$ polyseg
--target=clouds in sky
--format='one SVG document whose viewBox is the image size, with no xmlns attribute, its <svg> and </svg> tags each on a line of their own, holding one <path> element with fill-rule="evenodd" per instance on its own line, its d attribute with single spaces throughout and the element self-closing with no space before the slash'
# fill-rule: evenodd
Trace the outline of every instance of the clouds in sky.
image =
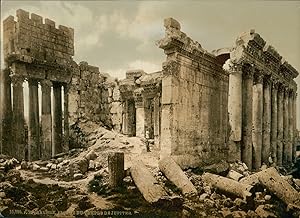
<svg viewBox="0 0 300 218">
<path fill-rule="evenodd" d="M 165 59 L 164 52 L 155 45 L 156 40 L 162 38 L 164 34 L 163 19 L 167 17 L 173 17 L 181 23 L 182 29 L 193 39 L 198 41 L 205 50 L 211 50 L 234 45 L 236 39 L 239 34 L 250 29 L 255 29 L 268 43 L 272 44 L 285 59 L 300 71 L 300 1 L 294 1 L 164 1 L 13 1 L 3 0 L 1 10 L 1 20 L 10 15 L 15 15 L 15 11 L 20 8 L 53 20 L 58 24 L 73 27 L 75 31 L 75 54 L 74 58 L 77 62 L 86 61 L 90 64 L 98 66 L 102 72 L 107 72 L 113 76 L 121 78 L 125 76 L 126 69 L 141 68 L 148 72 L 156 71 L 161 69 L 161 64 Z M 297 81 L 300 88 L 300 76 Z M 298 110 L 300 115 L 300 104 Z"/>
</svg>

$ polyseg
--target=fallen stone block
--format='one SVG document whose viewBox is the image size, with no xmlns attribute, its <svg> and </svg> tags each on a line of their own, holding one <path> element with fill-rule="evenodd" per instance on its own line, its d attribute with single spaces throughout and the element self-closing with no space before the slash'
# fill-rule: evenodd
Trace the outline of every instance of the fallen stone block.
<svg viewBox="0 0 300 218">
<path fill-rule="evenodd" d="M 204 173 L 202 176 L 203 181 L 215 188 L 219 189 L 219 190 L 233 195 L 241 198 L 245 200 L 249 200 L 247 199 L 252 196 L 252 192 L 253 186 L 245 184 L 243 184 L 231 179 L 217 175 L 216 175 L 209 173 Z"/>
<path fill-rule="evenodd" d="M 227 177 L 236 181 L 239 181 L 243 176 L 244 178 L 244 175 L 237 172 L 233 170 L 230 170 L 227 175 Z"/>
<path fill-rule="evenodd" d="M 182 206 L 183 202 L 178 200 L 178 197 L 171 197 L 167 195 L 166 191 L 165 191 L 154 177 L 150 171 L 141 160 L 137 160 L 135 161 L 134 161 L 130 169 L 131 175 L 132 178 L 137 187 L 142 194 L 146 201 L 155 206 L 161 206 L 166 207 L 174 205 L 176 205 L 176 207 Z"/>
<path fill-rule="evenodd" d="M 274 167 L 272 167 L 260 172 L 264 172 L 259 174 L 259 182 L 271 192 L 284 202 L 287 205 L 292 204 L 296 205 L 300 205 L 300 196 L 299 192 L 294 189 L 284 178 L 282 178 Z"/>
<path fill-rule="evenodd" d="M 167 157 L 159 161 L 159 168 L 170 181 L 180 189 L 183 194 L 191 195 L 196 194 L 197 194 L 197 191 L 195 187 L 185 174 L 178 164 L 170 157 Z"/>
</svg>

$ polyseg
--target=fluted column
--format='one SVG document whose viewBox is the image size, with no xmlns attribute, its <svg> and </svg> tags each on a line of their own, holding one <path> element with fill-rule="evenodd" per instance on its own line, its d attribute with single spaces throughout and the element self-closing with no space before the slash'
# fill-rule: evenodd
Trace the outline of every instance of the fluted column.
<svg viewBox="0 0 300 218">
<path fill-rule="evenodd" d="M 29 86 L 29 122 L 28 137 L 29 135 L 28 142 L 28 156 L 30 161 L 38 160 L 40 156 L 40 147 L 39 142 L 40 138 L 39 125 L 39 113 L 38 92 L 38 84 L 37 80 L 31 79 L 30 78 L 28 82 Z"/>
<path fill-rule="evenodd" d="M 286 87 L 284 91 L 283 109 L 283 164 L 286 165 L 288 160 L 289 144 L 289 127 L 288 110 L 288 88 Z"/>
<path fill-rule="evenodd" d="M 52 155 L 52 127 L 51 106 L 51 90 L 52 82 L 48 80 L 45 80 L 41 82 L 42 94 L 42 114 L 41 119 L 42 137 L 42 141 L 41 158 L 45 160 L 46 159 L 50 159 Z"/>
<path fill-rule="evenodd" d="M 277 165 L 280 166 L 282 165 L 283 161 L 283 116 L 284 118 L 283 111 L 283 107 L 284 103 L 283 99 L 284 93 L 284 88 L 281 83 L 278 88 L 278 96 L 277 106 L 278 110 L 277 117 Z"/>
<path fill-rule="evenodd" d="M 69 107 L 68 109 L 69 96 L 68 92 L 69 88 L 67 84 L 64 84 L 64 144 L 63 148 L 64 152 L 68 151 L 69 149 Z"/>
<path fill-rule="evenodd" d="M 9 156 L 12 152 L 11 150 L 12 140 L 11 142 L 12 136 L 12 112 L 11 91 L 11 80 L 10 75 L 9 77 L 10 71 L 7 69 L 3 69 L 5 70 L 1 70 L 1 81 L 0 79 L 1 85 L 1 102 L 0 106 L 1 114 L 1 137 L 2 135 L 1 142 L 1 153 L 4 154 L 9 154 Z"/>
<path fill-rule="evenodd" d="M 266 164 L 270 163 L 269 162 L 268 159 L 270 155 L 270 145 L 271 139 L 270 135 L 271 129 L 271 107 L 270 88 L 271 88 L 270 84 L 271 82 L 270 77 L 265 77 L 264 82 L 263 93 L 264 91 L 263 110 L 263 137 L 262 156 L 262 161 Z"/>
<path fill-rule="evenodd" d="M 297 103 L 297 95 L 296 90 L 294 90 L 293 101 L 293 109 L 294 123 L 293 121 L 294 126 L 293 143 L 293 161 L 295 164 L 296 160 L 296 156 L 297 140 L 298 135 L 297 128 L 297 115 L 296 111 L 297 105 L 296 107 Z"/>
<path fill-rule="evenodd" d="M 25 130 L 24 126 L 25 122 L 24 115 L 24 106 L 23 85 L 24 79 L 23 77 L 16 74 L 12 74 L 14 75 L 11 75 L 11 79 L 13 87 L 13 128 L 14 136 L 13 138 L 14 142 L 11 148 L 14 154 L 13 156 L 20 160 L 25 159 Z"/>
<path fill-rule="evenodd" d="M 52 140 L 52 156 L 62 152 L 63 151 L 62 146 L 62 99 L 61 84 L 59 83 L 53 83 L 53 121 Z"/>
<path fill-rule="evenodd" d="M 271 102 L 271 156 L 274 163 L 277 163 L 277 138 L 278 120 L 278 103 L 277 99 L 278 93 L 278 85 L 277 81 L 273 80 L 272 83 Z"/>
<path fill-rule="evenodd" d="M 289 126 L 288 131 L 288 139 L 289 137 L 288 144 L 287 162 L 289 164 L 292 164 L 293 160 L 293 133 L 294 125 L 293 108 L 293 93 L 291 89 L 290 92 L 288 94 L 288 122 Z"/>
<path fill-rule="evenodd" d="M 253 130 L 252 134 L 253 148 L 253 168 L 258 170 L 261 166 L 262 143 L 262 126 L 263 106 L 263 75 L 259 72 L 255 74 L 254 75 L 253 96 L 253 102 L 252 107 L 253 105 Z"/>
<path fill-rule="evenodd" d="M 250 170 L 252 169 L 252 113 L 253 81 L 253 67 L 249 65 L 245 65 L 242 70 L 243 70 L 243 77 L 242 81 L 243 85 L 242 96 L 242 161 L 247 165 Z"/>
</svg>

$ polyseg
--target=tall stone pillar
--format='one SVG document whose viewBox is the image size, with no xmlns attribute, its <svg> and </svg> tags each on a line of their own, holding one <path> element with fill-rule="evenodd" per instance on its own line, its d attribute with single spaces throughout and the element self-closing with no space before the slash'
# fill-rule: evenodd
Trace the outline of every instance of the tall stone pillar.
<svg viewBox="0 0 300 218">
<path fill-rule="evenodd" d="M 289 125 L 288 132 L 288 139 L 289 137 L 288 145 L 287 162 L 288 164 L 292 164 L 293 162 L 293 135 L 294 125 L 293 108 L 293 93 L 291 89 L 290 92 L 288 94 L 288 121 Z"/>
<path fill-rule="evenodd" d="M 280 166 L 283 164 L 283 120 L 284 114 L 283 116 L 284 94 L 284 88 L 281 83 L 278 88 L 278 96 L 277 107 L 278 111 L 277 116 L 277 165 Z"/>
<path fill-rule="evenodd" d="M 69 88 L 67 84 L 64 84 L 64 144 L 63 148 L 64 152 L 67 152 L 69 149 L 69 110 L 68 106 L 69 98 L 69 93 L 68 95 Z"/>
<path fill-rule="evenodd" d="M 252 138 L 253 144 L 253 168 L 258 170 L 261 166 L 262 144 L 262 127 L 263 107 L 263 76 L 260 72 L 254 75 L 253 96 L 253 126 Z"/>
<path fill-rule="evenodd" d="M 62 99 L 61 84 L 59 83 L 53 83 L 53 121 L 52 140 L 52 156 L 63 152 L 63 148 L 62 143 L 63 143 L 62 136 Z"/>
<path fill-rule="evenodd" d="M 13 156 L 20 160 L 25 159 L 25 131 L 24 124 L 25 126 L 24 111 L 24 106 L 23 85 L 24 79 L 23 77 L 16 74 L 15 74 L 11 76 L 11 78 L 13 89 L 13 128 L 14 136 L 13 138 L 14 142 L 11 148 L 14 153 L 14 155 Z"/>
<path fill-rule="evenodd" d="M 278 103 L 277 99 L 278 93 L 278 85 L 277 81 L 273 80 L 272 83 L 271 102 L 271 156 L 274 163 L 277 163 L 277 141 L 278 117 Z"/>
<path fill-rule="evenodd" d="M 288 160 L 289 144 L 289 126 L 288 109 L 288 88 L 286 87 L 284 91 L 283 109 L 283 164 L 286 165 Z"/>
<path fill-rule="evenodd" d="M 12 112 L 11 91 L 11 80 L 10 75 L 9 77 L 10 72 L 8 69 L 4 69 L 2 70 L 1 71 L 1 78 L 0 82 L 1 84 L 1 102 L 0 106 L 1 114 L 1 136 L 2 134 L 1 143 L 1 153 L 4 154 L 12 154 L 12 148 L 11 150 L 12 140 L 12 118 Z"/>
<path fill-rule="evenodd" d="M 28 80 L 29 88 L 29 122 L 28 137 L 29 135 L 28 142 L 28 156 L 30 161 L 38 160 L 40 156 L 40 147 L 39 143 L 40 141 L 39 120 L 39 112 L 38 91 L 38 84 L 37 80 L 31 79 Z"/>
<path fill-rule="evenodd" d="M 242 70 L 243 70 L 243 76 L 242 105 L 242 161 L 247 165 L 250 170 L 252 169 L 252 114 L 252 104 L 253 98 L 252 100 L 253 94 L 253 70 L 251 66 L 249 65 L 245 65 Z"/>
<path fill-rule="evenodd" d="M 263 137 L 262 156 L 262 161 L 266 164 L 270 163 L 269 162 L 268 159 L 270 155 L 270 145 L 271 139 L 270 135 L 271 129 L 271 100 L 270 93 L 271 87 L 270 85 L 271 81 L 269 77 L 265 77 L 264 81 L 263 94 Z"/>
<path fill-rule="evenodd" d="M 144 102 L 142 97 L 140 96 L 135 98 L 136 116 L 136 136 L 139 137 L 145 137 L 145 117 Z"/>
<path fill-rule="evenodd" d="M 42 94 L 42 112 L 41 121 L 42 135 L 41 158 L 45 160 L 51 158 L 52 154 L 52 127 L 51 106 L 51 90 L 52 82 L 48 80 L 44 80 L 41 82 Z"/>
<path fill-rule="evenodd" d="M 294 123 L 293 121 L 294 126 L 293 143 L 293 160 L 294 164 L 297 160 L 296 157 L 297 159 L 296 155 L 297 141 L 298 134 L 297 129 L 297 114 L 296 112 L 297 108 L 296 104 L 297 106 L 297 95 L 296 90 L 294 90 L 293 101 L 293 111 Z"/>
</svg>

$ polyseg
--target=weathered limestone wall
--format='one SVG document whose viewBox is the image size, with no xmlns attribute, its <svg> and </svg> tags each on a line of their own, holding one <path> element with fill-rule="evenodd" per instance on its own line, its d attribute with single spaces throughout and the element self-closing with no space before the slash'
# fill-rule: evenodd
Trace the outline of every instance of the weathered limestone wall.
<svg viewBox="0 0 300 218">
<path fill-rule="evenodd" d="M 159 42 L 160 48 L 164 49 L 167 56 L 167 60 L 163 65 L 162 93 L 161 156 L 172 155 L 181 166 L 190 166 L 213 162 L 223 159 L 227 159 L 227 148 L 226 144 L 227 140 L 228 120 L 228 74 L 223 70 L 221 65 L 216 61 L 215 56 L 206 52 L 199 43 L 193 41 L 180 31 L 180 24 L 175 20 L 171 18 L 165 19 L 166 37 Z"/>
<path fill-rule="evenodd" d="M 98 67 L 91 66 L 85 62 L 81 62 L 78 68 L 73 75 L 71 84 L 69 92 L 69 109 L 71 124 L 77 121 L 89 120 L 98 123 L 102 123 L 108 127 L 120 132 L 122 127 L 122 106 L 121 97 L 118 84 L 118 81 L 114 79 L 107 75 L 101 74 Z"/>
</svg>

